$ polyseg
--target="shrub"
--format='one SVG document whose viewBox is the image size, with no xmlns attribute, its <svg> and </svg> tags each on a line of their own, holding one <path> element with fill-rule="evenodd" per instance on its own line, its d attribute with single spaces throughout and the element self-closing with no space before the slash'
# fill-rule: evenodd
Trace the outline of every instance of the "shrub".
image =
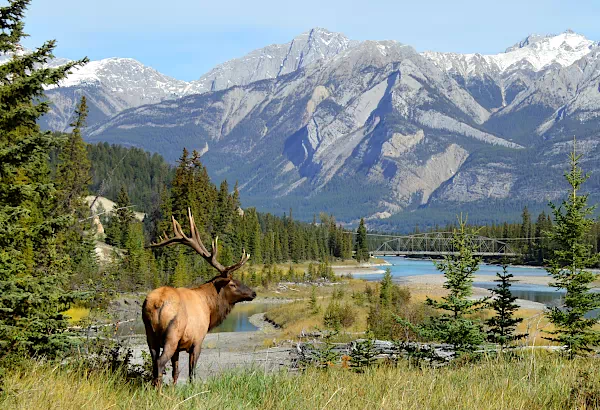
<svg viewBox="0 0 600 410">
<path fill-rule="evenodd" d="M 355 305 L 360 307 L 364 306 L 366 299 L 365 293 L 361 292 L 358 292 L 354 291 L 351 296 L 355 304 Z"/>
<path fill-rule="evenodd" d="M 345 294 L 345 292 L 343 288 L 341 287 L 337 287 L 334 291 L 332 297 L 337 300 L 341 300 L 344 298 Z"/>
<path fill-rule="evenodd" d="M 350 349 L 350 367 L 355 371 L 359 372 L 363 372 L 365 367 L 368 367 L 374 364 L 374 359 L 377 354 L 374 348 L 374 344 L 373 340 L 369 339 L 359 340 L 353 342 Z"/>
<path fill-rule="evenodd" d="M 342 305 L 336 300 L 332 300 L 327 307 L 324 314 L 324 325 L 329 328 L 338 329 L 341 327 L 347 328 L 353 325 L 355 320 L 356 313 L 354 309 L 350 304 L 346 303 Z"/>
</svg>

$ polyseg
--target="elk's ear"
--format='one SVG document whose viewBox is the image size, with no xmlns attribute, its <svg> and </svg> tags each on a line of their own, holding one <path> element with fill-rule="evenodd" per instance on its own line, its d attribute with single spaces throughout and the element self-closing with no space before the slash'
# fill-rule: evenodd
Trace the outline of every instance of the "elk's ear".
<svg viewBox="0 0 600 410">
<path fill-rule="evenodd" d="M 212 281 L 217 291 L 217 293 L 219 293 L 221 289 L 230 283 L 231 279 L 232 278 L 224 277 L 220 277 Z"/>
</svg>

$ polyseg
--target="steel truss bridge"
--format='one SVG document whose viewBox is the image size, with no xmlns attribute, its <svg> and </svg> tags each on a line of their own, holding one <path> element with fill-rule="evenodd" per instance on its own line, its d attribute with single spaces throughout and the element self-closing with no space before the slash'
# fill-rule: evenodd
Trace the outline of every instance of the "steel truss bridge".
<svg viewBox="0 0 600 410">
<path fill-rule="evenodd" d="M 373 256 L 395 256 L 412 255 L 435 256 L 454 255 L 458 254 L 452 242 L 453 232 L 431 232 L 410 235 L 406 236 L 396 236 L 372 234 L 367 234 L 367 240 L 369 252 Z M 521 255 L 519 243 L 523 241 L 519 239 L 498 239 L 475 235 L 468 235 L 468 239 L 475 249 L 474 255 L 485 257 L 513 257 Z"/>
</svg>

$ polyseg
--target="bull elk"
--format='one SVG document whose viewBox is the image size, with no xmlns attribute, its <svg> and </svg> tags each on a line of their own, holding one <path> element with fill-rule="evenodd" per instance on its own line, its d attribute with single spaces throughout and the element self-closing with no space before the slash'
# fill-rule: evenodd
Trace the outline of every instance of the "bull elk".
<svg viewBox="0 0 600 410">
<path fill-rule="evenodd" d="M 170 359 L 173 367 L 173 383 L 177 383 L 179 352 L 186 351 L 189 355 L 189 377 L 193 378 L 195 366 L 206 334 L 224 320 L 237 302 L 254 300 L 257 293 L 230 275 L 246 263 L 250 256 L 244 250 L 241 259 L 233 265 L 225 267 L 217 260 L 218 246 L 218 237 L 212 241 L 212 252 L 208 251 L 201 240 L 191 212 L 188 207 L 188 216 L 192 237 L 187 237 L 176 219 L 172 217 L 174 236 L 169 238 L 165 233 L 158 243 L 153 243 L 150 247 L 158 247 L 177 243 L 186 245 L 192 248 L 221 274 L 200 286 L 192 289 L 186 288 L 161 287 L 150 292 L 142 305 L 142 315 L 153 366 L 153 384 L 160 387 L 162 383 L 162 374 L 167 363 Z"/>
</svg>

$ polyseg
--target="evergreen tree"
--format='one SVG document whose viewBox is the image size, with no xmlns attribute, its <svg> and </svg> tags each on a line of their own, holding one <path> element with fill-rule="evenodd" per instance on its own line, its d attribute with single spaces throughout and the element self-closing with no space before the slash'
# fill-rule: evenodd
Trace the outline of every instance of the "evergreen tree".
<svg viewBox="0 0 600 410">
<path fill-rule="evenodd" d="M 73 123 L 69 124 L 73 127 L 72 133 L 68 137 L 59 154 L 59 163 L 57 169 L 57 188 L 59 191 L 59 200 L 66 211 L 77 209 L 81 206 L 88 192 L 88 185 L 91 181 L 90 172 L 90 163 L 86 149 L 86 145 L 83 141 L 81 134 L 82 129 L 85 128 L 85 122 L 88 114 L 88 110 L 85 96 L 83 96 L 75 111 L 76 117 Z"/>
<path fill-rule="evenodd" d="M 536 248 L 536 259 L 537 263 L 542 264 L 548 252 L 548 246 L 545 238 L 550 230 L 552 226 L 549 226 L 546 214 L 542 211 L 538 216 L 535 226 Z"/>
<path fill-rule="evenodd" d="M 129 225 L 134 219 L 134 213 L 132 209 L 131 204 L 128 193 L 125 187 L 122 186 L 115 203 L 115 212 L 116 220 L 120 228 L 121 235 L 120 242 L 123 246 L 127 242 L 127 238 L 129 230 Z"/>
<path fill-rule="evenodd" d="M 517 298 L 513 296 L 510 289 L 513 275 L 507 272 L 507 265 L 503 265 L 503 274 L 497 273 L 498 279 L 495 280 L 498 284 L 495 289 L 490 290 L 496 296 L 489 305 L 495 312 L 494 316 L 485 322 L 490 328 L 487 333 L 487 337 L 490 342 L 497 343 L 505 347 L 513 341 L 520 339 L 527 336 L 523 334 L 515 335 L 516 326 L 524 319 L 514 317 L 514 312 L 520 307 L 514 302 Z"/>
<path fill-rule="evenodd" d="M 390 307 L 392 300 L 393 283 L 392 281 L 391 268 L 386 268 L 384 275 L 381 282 L 380 293 L 380 304 L 384 307 Z"/>
<path fill-rule="evenodd" d="M 461 216 L 459 220 L 459 228 L 454 230 L 452 241 L 456 254 L 446 256 L 442 262 L 436 264 L 436 268 L 443 273 L 446 279 L 444 286 L 450 293 L 439 301 L 428 298 L 426 300 L 427 305 L 444 312 L 440 317 L 431 318 L 426 326 L 425 331 L 428 335 L 445 343 L 452 344 L 457 351 L 471 351 L 485 339 L 479 323 L 467 316 L 484 308 L 487 298 L 475 300 L 471 300 L 473 279 L 475 272 L 479 269 L 480 259 L 474 255 L 474 246 L 471 241 L 471 237 L 467 231 L 466 222 Z"/>
<path fill-rule="evenodd" d="M 61 246 L 70 257 L 72 268 L 80 279 L 87 276 L 90 280 L 91 273 L 97 269 L 93 229 L 92 221 L 89 217 L 90 211 L 85 202 L 85 198 L 88 193 L 88 185 L 91 181 L 90 170 L 90 164 L 85 144 L 81 136 L 81 131 L 85 126 L 85 122 L 88 112 L 85 97 L 83 97 L 75 112 L 75 120 L 70 124 L 73 128 L 72 133 L 68 135 L 67 140 L 60 148 L 56 173 L 57 206 L 54 212 L 72 216 L 72 220 L 68 230 L 57 236 Z"/>
<path fill-rule="evenodd" d="M 600 331 L 592 328 L 598 323 L 598 319 L 584 317 L 591 311 L 600 307 L 600 293 L 591 293 L 591 284 L 600 276 L 585 269 L 598 261 L 599 254 L 593 255 L 591 251 L 592 245 L 586 241 L 593 222 L 589 217 L 595 208 L 587 205 L 588 195 L 580 195 L 579 190 L 589 176 L 584 174 L 579 165 L 581 156 L 576 153 L 576 142 L 574 138 L 573 149 L 570 155 L 570 171 L 564 175 L 572 189 L 560 207 L 550 203 L 555 222 L 550 235 L 554 248 L 548 263 L 547 270 L 554 280 L 550 285 L 558 289 L 566 290 L 563 307 L 552 307 L 547 315 L 557 330 L 549 332 L 555 336 L 548 339 L 565 345 L 570 356 L 591 351 L 593 346 L 600 344 Z"/>
<path fill-rule="evenodd" d="M 127 191 L 123 185 L 119 192 L 115 206 L 105 230 L 106 234 L 106 243 L 118 247 L 124 247 L 127 242 L 127 237 L 129 230 L 129 225 L 134 219 L 134 214 L 132 210 Z"/>
<path fill-rule="evenodd" d="M 522 219 L 520 230 L 520 237 L 527 241 L 523 247 L 523 253 L 528 260 L 531 252 L 530 239 L 529 241 L 531 230 L 530 232 L 531 224 L 531 217 L 529 212 L 527 206 L 525 206 L 521 215 Z"/>
<path fill-rule="evenodd" d="M 363 217 L 361 219 L 357 230 L 356 249 L 356 258 L 358 262 L 365 261 L 369 261 L 369 254 L 367 242 L 367 233 Z"/>
<path fill-rule="evenodd" d="M 529 212 L 527 206 L 525 206 L 521 215 L 522 219 L 520 234 L 522 238 L 529 238 L 530 235 L 529 232 L 531 217 Z"/>
<path fill-rule="evenodd" d="M 250 286 L 254 286 L 258 285 L 259 281 L 258 280 L 256 269 L 253 265 L 250 265 L 248 268 L 248 283 Z"/>
<path fill-rule="evenodd" d="M 187 205 L 181 211 L 184 215 L 184 219 L 187 214 L 187 207 L 191 207 L 192 212 L 201 232 L 205 233 L 204 239 L 208 240 L 210 236 L 216 234 L 217 207 L 217 200 L 218 192 L 216 187 L 210 180 L 207 169 L 200 161 L 200 155 L 197 150 L 192 151 L 191 166 L 191 178 L 188 182 L 189 186 L 188 190 L 189 194 Z"/>
<path fill-rule="evenodd" d="M 137 221 L 128 224 L 128 228 L 127 240 L 124 244 L 124 248 L 126 252 L 123 269 L 128 278 L 127 288 L 134 290 L 141 288 L 150 284 L 153 279 L 155 267 L 152 262 L 151 251 L 144 248 L 144 241 L 143 224 Z M 123 282 L 125 278 L 120 279 Z"/>
<path fill-rule="evenodd" d="M 379 285 L 379 299 L 371 304 L 367 320 L 369 332 L 374 336 L 379 338 L 383 338 L 387 340 L 396 339 L 401 336 L 402 330 L 396 318 L 402 314 L 402 310 L 410 298 L 410 292 L 405 288 L 401 288 L 393 283 L 392 278 L 391 271 L 388 267 Z"/>
<path fill-rule="evenodd" d="M 502 236 L 503 239 L 506 239 L 510 237 L 509 231 L 509 227 L 508 223 L 505 222 L 503 225 Z"/>
<path fill-rule="evenodd" d="M 88 60 L 81 60 L 51 69 L 47 64 L 53 57 L 54 41 L 48 41 L 32 52 L 21 54 L 21 41 L 24 37 L 24 14 L 30 0 L 10 0 L 6 6 L 0 7 L 0 53 L 13 55 L 0 68 L 0 360 L 19 353 L 56 356 L 73 342 L 65 332 L 68 322 L 62 313 L 78 295 L 67 290 L 70 275 L 68 259 L 57 246 L 56 235 L 72 223 L 72 216 L 58 212 L 57 189 L 50 179 L 48 164 L 50 151 L 59 145 L 59 139 L 50 133 L 40 131 L 36 121 L 49 110 L 49 103 L 44 97 L 44 87 L 58 84 L 72 69 Z"/>
<path fill-rule="evenodd" d="M 249 253 L 253 256 L 250 260 L 250 264 L 260 264 L 263 262 L 262 253 L 262 243 L 261 239 L 262 235 L 261 229 L 257 214 L 254 208 L 248 209 L 249 235 Z"/>
</svg>

